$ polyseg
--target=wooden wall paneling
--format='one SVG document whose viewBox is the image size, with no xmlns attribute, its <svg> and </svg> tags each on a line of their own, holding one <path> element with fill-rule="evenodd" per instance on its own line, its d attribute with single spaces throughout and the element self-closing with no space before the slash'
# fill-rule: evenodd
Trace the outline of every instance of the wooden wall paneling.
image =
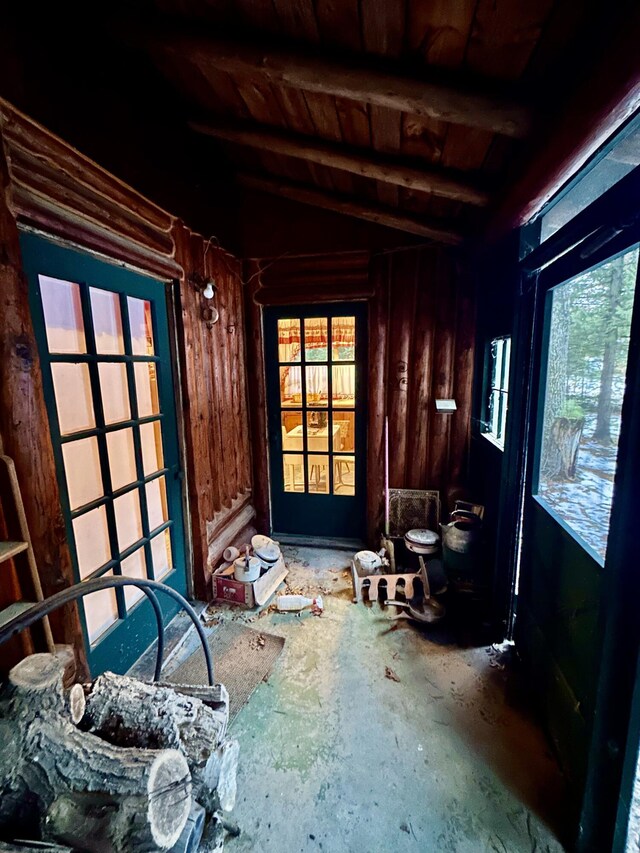
<svg viewBox="0 0 640 853">
<path fill-rule="evenodd" d="M 247 390 L 244 353 L 242 291 L 239 262 L 180 223 L 176 227 L 176 254 L 183 268 L 180 296 L 182 322 L 179 335 L 183 365 L 182 375 L 189 490 L 193 544 L 196 595 L 204 600 L 210 597 L 210 566 L 219 559 L 221 553 L 249 524 L 255 513 L 251 504 L 251 480 Z M 216 280 L 217 292 L 212 304 L 219 310 L 220 320 L 209 329 L 201 311 L 209 304 L 188 277 L 193 273 Z"/>
<path fill-rule="evenodd" d="M 208 334 L 209 349 L 215 368 L 213 379 L 216 403 L 214 415 L 219 425 L 221 440 L 219 457 L 216 461 L 216 468 L 222 481 L 220 485 L 222 500 L 222 507 L 229 508 L 239 492 L 238 481 L 238 469 L 240 464 L 238 433 L 240 412 L 235 409 L 233 397 L 233 374 L 237 368 L 236 358 L 228 328 L 234 322 L 233 311 L 233 290 L 235 283 L 229 269 L 231 265 L 227 259 L 223 260 L 221 252 L 212 252 L 208 249 L 205 261 L 205 276 L 212 276 L 218 287 L 213 305 L 219 310 L 219 322 L 210 328 L 203 324 Z"/>
<path fill-rule="evenodd" d="M 432 395 L 432 377 L 434 361 L 435 337 L 435 310 L 438 288 L 438 283 L 436 277 L 438 248 L 421 250 L 417 258 L 415 324 L 413 334 L 413 345 L 410 359 L 412 372 L 410 404 L 408 418 L 408 459 L 412 461 L 407 471 L 406 488 L 421 489 L 427 488 L 429 483 L 430 447 L 430 428 L 434 414 L 435 405 Z"/>
<path fill-rule="evenodd" d="M 26 280 L 23 276 L 17 222 L 7 203 L 10 192 L 10 175 L 5 153 L 5 140 L 0 133 L 0 291 L 2 295 L 0 302 L 0 426 L 5 453 L 13 458 L 22 488 L 24 504 L 44 594 L 50 596 L 75 582 L 60 500 L 36 340 L 31 320 Z M 51 624 L 56 642 L 72 645 L 76 652 L 79 678 L 88 676 L 78 609 L 74 602 L 51 615 Z M 2 583 L 5 594 L 8 586 Z"/>
<path fill-rule="evenodd" d="M 244 296 L 248 366 L 247 375 L 248 392 L 250 403 L 249 415 L 252 457 L 253 498 L 256 513 L 256 525 L 259 531 L 267 534 L 270 530 L 270 509 L 267 412 L 262 317 L 262 307 L 256 303 L 254 296 L 260 285 L 260 262 L 248 260 L 245 264 L 245 279 L 249 282 L 245 289 Z"/>
<path fill-rule="evenodd" d="M 385 465 L 385 428 L 388 409 L 387 398 L 389 383 L 388 371 L 390 262 L 391 255 L 374 257 L 370 264 L 370 276 L 375 294 L 369 305 L 368 373 L 367 492 L 367 528 L 370 547 L 377 547 L 379 533 L 384 527 Z"/>
<path fill-rule="evenodd" d="M 195 317 L 197 308 L 197 296 L 188 280 L 188 276 L 196 266 L 192 252 L 192 234 L 181 222 L 175 227 L 176 255 L 184 270 L 180 283 L 180 315 L 181 321 L 178 325 L 178 340 L 183 368 L 181 372 L 183 408 L 187 462 L 187 482 L 189 497 L 190 518 L 186 524 L 191 534 L 194 565 L 194 587 L 196 596 L 203 597 L 207 594 L 204 573 L 208 554 L 206 534 L 206 518 L 213 500 L 213 486 L 211 473 L 210 444 L 204 397 L 202 390 L 204 382 L 202 375 L 202 360 L 199 330 Z"/>
<path fill-rule="evenodd" d="M 410 413 L 410 398 L 414 391 L 414 365 L 411 358 L 416 306 L 416 252 L 398 252 L 390 257 L 390 273 L 392 283 L 389 294 L 389 334 L 388 355 L 389 359 L 388 376 L 389 385 L 387 398 L 389 422 L 389 484 L 391 488 L 402 488 L 406 485 L 407 469 L 412 463 L 407 454 L 408 420 Z"/>
<path fill-rule="evenodd" d="M 451 398 L 453 390 L 453 372 L 455 337 L 455 288 L 451 280 L 449 258 L 442 253 L 438 255 L 435 273 L 437 292 L 435 312 L 434 359 L 432 381 L 432 391 L 433 407 L 431 415 L 429 474 L 431 487 L 439 489 L 444 510 L 447 497 L 446 490 L 448 470 L 450 463 L 450 431 L 452 415 L 435 413 L 435 400 L 439 398 Z"/>
<path fill-rule="evenodd" d="M 470 469 L 469 471 L 473 393 L 473 387 L 470 378 L 474 375 L 475 353 L 476 308 L 475 287 L 470 271 L 468 259 L 462 260 L 458 259 L 455 263 L 454 272 L 456 283 L 456 331 L 453 370 L 453 392 L 457 405 L 457 410 L 451 420 L 449 466 L 447 493 L 448 504 L 451 509 L 456 499 L 473 499 L 473 495 L 469 493 Z"/>
</svg>

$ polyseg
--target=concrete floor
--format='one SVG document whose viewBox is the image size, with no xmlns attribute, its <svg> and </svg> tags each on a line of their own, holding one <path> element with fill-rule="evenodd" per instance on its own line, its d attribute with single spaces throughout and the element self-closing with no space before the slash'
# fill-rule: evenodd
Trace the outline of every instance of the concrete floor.
<svg viewBox="0 0 640 853">
<path fill-rule="evenodd" d="M 352 604 L 347 553 L 318 549 L 286 548 L 289 588 L 323 592 L 326 607 L 323 616 L 282 614 L 269 610 L 259 617 L 241 611 L 221 610 L 221 618 L 253 620 L 250 627 L 286 637 L 284 650 L 269 680 L 260 684 L 231 727 L 241 746 L 238 780 L 239 799 L 232 816 L 241 827 L 241 835 L 225 844 L 229 853 L 308 853 L 400 853 L 406 851 L 461 853 L 552 853 L 563 850 L 550 827 L 561 827 L 564 783 L 542 734 L 519 699 L 514 676 L 492 648 L 461 648 L 443 639 L 441 629 L 420 629 L 403 619 L 394 622 L 395 610 Z M 194 646 L 191 640 L 169 663 L 174 668 Z M 385 678 L 385 666 L 393 670 L 400 681 Z"/>
</svg>

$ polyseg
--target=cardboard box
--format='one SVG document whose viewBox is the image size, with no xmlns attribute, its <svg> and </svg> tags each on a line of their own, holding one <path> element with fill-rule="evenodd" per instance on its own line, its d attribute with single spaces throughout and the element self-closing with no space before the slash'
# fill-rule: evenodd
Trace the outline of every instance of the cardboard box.
<svg viewBox="0 0 640 853">
<path fill-rule="evenodd" d="M 256 581 L 246 583 L 235 580 L 232 573 L 228 575 L 222 574 L 213 574 L 212 579 L 214 600 L 236 604 L 248 608 L 252 608 L 266 604 L 274 593 L 277 588 L 287 575 L 288 571 L 281 556 L 277 563 Z"/>
</svg>

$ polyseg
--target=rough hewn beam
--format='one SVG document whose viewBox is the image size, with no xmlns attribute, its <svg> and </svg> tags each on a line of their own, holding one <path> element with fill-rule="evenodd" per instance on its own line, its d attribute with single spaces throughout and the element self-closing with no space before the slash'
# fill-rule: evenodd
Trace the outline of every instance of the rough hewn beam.
<svg viewBox="0 0 640 853">
<path fill-rule="evenodd" d="M 241 126 L 218 122 L 191 122 L 190 126 L 197 132 L 230 142 L 312 162 L 358 175 L 409 189 L 423 192 L 469 204 L 484 205 L 490 200 L 488 194 L 470 183 L 450 174 L 446 170 L 420 169 L 404 165 L 397 159 L 359 151 L 350 151 L 314 138 L 277 132 L 257 126 Z"/>
<path fill-rule="evenodd" d="M 462 235 L 455 231 L 412 215 L 379 205 L 365 204 L 356 200 L 335 195 L 280 179 L 263 177 L 247 173 L 239 173 L 237 177 L 238 183 L 246 188 L 290 199 L 301 203 L 373 222 L 377 224 L 397 229 L 450 245 L 459 245 L 463 240 Z"/>
<path fill-rule="evenodd" d="M 361 61 L 348 62 L 288 51 L 258 47 L 226 39 L 170 34 L 152 37 L 151 48 L 158 47 L 175 55 L 177 59 L 187 57 L 204 71 L 213 69 L 231 74 L 251 77 L 279 85 L 350 99 L 416 115 L 427 116 L 441 121 L 473 127 L 512 137 L 526 137 L 532 124 L 529 108 L 493 93 L 467 90 L 458 85 L 423 80 L 383 71 Z"/>
</svg>

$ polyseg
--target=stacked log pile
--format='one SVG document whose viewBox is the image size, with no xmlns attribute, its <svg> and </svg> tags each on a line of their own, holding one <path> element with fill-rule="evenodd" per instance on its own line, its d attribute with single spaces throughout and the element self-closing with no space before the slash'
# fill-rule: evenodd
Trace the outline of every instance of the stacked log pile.
<svg viewBox="0 0 640 853">
<path fill-rule="evenodd" d="M 113 851 L 169 851 L 176 853 L 199 850 L 211 853 L 222 850 L 225 821 L 222 814 L 235 804 L 238 743 L 227 737 L 228 693 L 221 684 L 212 688 L 149 684 L 108 672 L 86 687 L 75 684 L 69 691 L 63 688 L 64 664 L 53 654 L 36 654 L 25 659 L 10 671 L 8 683 L 0 696 L 0 817 L 0 849 L 20 849 L 6 846 L 13 839 L 36 839 L 90 853 Z"/>
</svg>

